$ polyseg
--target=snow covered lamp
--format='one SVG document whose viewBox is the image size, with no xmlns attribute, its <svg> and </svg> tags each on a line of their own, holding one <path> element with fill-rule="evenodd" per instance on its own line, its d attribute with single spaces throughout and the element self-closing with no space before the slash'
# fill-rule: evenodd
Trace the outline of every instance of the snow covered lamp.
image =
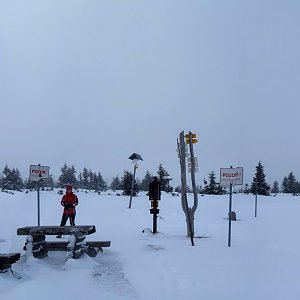
<svg viewBox="0 0 300 300">
<path fill-rule="evenodd" d="M 143 160 L 142 157 L 138 154 L 137 153 L 133 153 L 129 158 L 134 163 L 134 167 L 133 178 L 131 188 L 131 192 L 129 204 L 129 208 L 131 208 L 132 199 L 134 186 L 136 170 L 138 167 L 138 163 L 136 163 L 140 160 L 144 161 Z"/>
</svg>

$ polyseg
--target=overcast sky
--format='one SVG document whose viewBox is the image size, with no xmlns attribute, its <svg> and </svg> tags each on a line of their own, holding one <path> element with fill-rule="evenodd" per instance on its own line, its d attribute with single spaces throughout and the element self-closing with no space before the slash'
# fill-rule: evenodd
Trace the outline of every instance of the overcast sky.
<svg viewBox="0 0 300 300">
<path fill-rule="evenodd" d="M 182 130 L 196 133 L 199 140 L 194 150 L 199 162 L 196 184 L 203 185 L 203 180 L 211 170 L 219 175 L 219 168 L 244 166 L 244 183 L 251 184 L 256 166 L 260 160 L 265 167 L 266 179 L 271 185 L 275 179 L 280 181 L 291 172 L 300 180 L 299 137 L 300 39 L 300 2 L 296 0 L 254 0 L 250 1 L 230 0 L 151 0 L 82 0 L 8 1 L 0 0 L 0 76 L 1 132 L 0 167 L 18 168 L 24 177 L 28 176 L 30 164 L 50 165 L 50 171 L 57 180 L 62 164 L 74 165 L 78 173 L 85 167 L 101 174 L 109 181 L 117 174 L 120 178 L 125 170 L 133 171 L 133 164 L 128 158 L 134 151 L 143 157 L 136 175 L 142 180 L 147 170 L 154 175 L 160 162 L 174 179 L 171 183 L 174 187 L 180 184 L 180 169 L 176 149 L 176 139 Z"/>
</svg>

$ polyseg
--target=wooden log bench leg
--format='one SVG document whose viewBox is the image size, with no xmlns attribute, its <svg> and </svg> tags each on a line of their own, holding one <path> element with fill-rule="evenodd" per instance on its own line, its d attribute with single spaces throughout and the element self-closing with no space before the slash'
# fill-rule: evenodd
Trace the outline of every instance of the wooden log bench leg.
<svg viewBox="0 0 300 300">
<path fill-rule="evenodd" d="M 25 248 L 27 254 L 29 253 L 33 255 L 33 257 L 38 258 L 43 258 L 47 256 L 48 251 L 45 246 L 46 246 L 45 235 L 28 235 L 26 239 Z"/>
<path fill-rule="evenodd" d="M 69 242 L 67 246 L 67 250 L 66 259 L 71 258 L 77 259 L 81 257 L 84 253 L 83 249 L 85 244 L 86 235 L 85 234 L 78 233 L 71 235 L 69 238 Z"/>
</svg>

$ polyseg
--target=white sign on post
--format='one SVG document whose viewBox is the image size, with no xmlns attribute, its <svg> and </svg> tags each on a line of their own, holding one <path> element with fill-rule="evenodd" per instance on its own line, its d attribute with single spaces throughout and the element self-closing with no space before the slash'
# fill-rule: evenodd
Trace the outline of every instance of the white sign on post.
<svg viewBox="0 0 300 300">
<path fill-rule="evenodd" d="M 34 181 L 38 181 L 41 179 L 48 179 L 49 177 L 49 171 L 50 167 L 48 166 L 34 165 L 30 165 L 30 169 L 29 180 Z"/>
<path fill-rule="evenodd" d="M 220 171 L 220 182 L 221 186 L 230 186 L 230 184 L 235 185 L 243 185 L 243 167 L 238 167 L 234 168 L 221 168 Z"/>
</svg>

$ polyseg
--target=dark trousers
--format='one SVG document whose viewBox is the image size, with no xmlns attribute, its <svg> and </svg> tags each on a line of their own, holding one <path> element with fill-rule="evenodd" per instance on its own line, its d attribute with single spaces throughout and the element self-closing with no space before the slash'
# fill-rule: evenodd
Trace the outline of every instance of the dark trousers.
<svg viewBox="0 0 300 300">
<path fill-rule="evenodd" d="M 69 217 L 70 223 L 71 226 L 75 226 L 75 214 L 71 215 L 69 215 L 63 214 L 62 217 L 60 226 L 65 226 L 68 219 Z"/>
</svg>

